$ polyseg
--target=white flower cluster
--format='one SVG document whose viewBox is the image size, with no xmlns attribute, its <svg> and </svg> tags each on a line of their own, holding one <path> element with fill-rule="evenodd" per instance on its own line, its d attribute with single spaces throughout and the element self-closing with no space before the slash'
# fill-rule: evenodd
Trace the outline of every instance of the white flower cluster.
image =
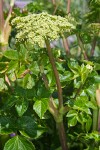
<svg viewBox="0 0 100 150">
<path fill-rule="evenodd" d="M 66 18 L 59 16 L 54 15 L 54 16 L 49 14 L 45 12 L 38 14 L 31 14 L 27 16 L 23 17 L 16 17 L 16 18 L 12 20 L 12 25 L 17 29 L 17 33 L 16 37 L 17 41 L 21 42 L 24 41 L 34 44 L 38 44 L 40 47 L 44 47 L 45 39 L 47 39 L 47 37 L 50 41 L 53 40 L 58 39 L 59 37 L 63 35 L 64 32 L 69 32 L 73 29 L 75 29 L 75 27 L 69 20 L 73 21 L 73 19 L 71 20 L 70 18 L 66 17 Z"/>
</svg>

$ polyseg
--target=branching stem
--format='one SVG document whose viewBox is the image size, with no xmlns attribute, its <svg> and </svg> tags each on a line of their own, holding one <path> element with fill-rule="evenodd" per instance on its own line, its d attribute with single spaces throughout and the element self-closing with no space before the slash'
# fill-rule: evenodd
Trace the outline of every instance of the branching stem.
<svg viewBox="0 0 100 150">
<path fill-rule="evenodd" d="M 67 56 L 70 52 L 69 45 L 68 46 L 68 41 L 64 36 L 63 39 L 63 45 L 65 49 L 66 53 Z"/>
<path fill-rule="evenodd" d="M 96 45 L 96 37 L 94 37 L 92 44 L 91 52 L 91 56 L 95 55 L 94 54 L 95 49 Z"/>
<path fill-rule="evenodd" d="M 47 49 L 50 62 L 51 63 L 54 74 L 56 82 L 58 93 L 59 107 L 60 108 L 62 108 L 63 104 L 63 101 L 62 90 L 60 81 L 58 71 L 57 71 L 55 62 L 52 52 L 49 41 L 47 39 L 46 41 L 46 45 Z"/>
<path fill-rule="evenodd" d="M 54 117 L 58 117 L 59 119 L 59 111 L 63 106 L 63 98 L 61 85 L 59 77 L 59 74 L 57 70 L 54 58 L 52 52 L 49 41 L 48 40 L 47 38 L 45 41 L 47 49 L 50 62 L 51 63 L 55 78 L 57 87 L 58 93 L 59 107 L 57 111 L 57 108 L 54 107 L 54 105 L 52 105 L 53 103 L 50 104 L 53 106 L 51 106 L 52 110 L 51 111 Z M 61 144 L 62 150 L 68 150 L 68 147 L 66 141 L 66 137 L 63 121 L 63 115 L 62 113 L 62 118 L 60 122 L 56 122 L 59 135 L 60 142 Z"/>
</svg>

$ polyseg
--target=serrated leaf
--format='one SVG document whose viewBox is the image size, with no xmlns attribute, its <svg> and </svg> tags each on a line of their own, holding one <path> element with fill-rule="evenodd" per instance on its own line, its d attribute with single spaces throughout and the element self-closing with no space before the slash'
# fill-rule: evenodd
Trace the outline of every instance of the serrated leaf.
<svg viewBox="0 0 100 150">
<path fill-rule="evenodd" d="M 24 78 L 23 79 L 22 85 L 23 87 L 28 89 L 32 89 L 35 84 L 33 77 L 29 74 L 26 74 Z"/>
<path fill-rule="evenodd" d="M 10 73 L 15 71 L 18 66 L 18 61 L 11 60 L 8 65 L 7 72 Z"/>
<path fill-rule="evenodd" d="M 70 117 L 68 120 L 68 126 L 71 127 L 76 125 L 77 124 L 77 120 L 75 115 L 74 117 Z"/>
<path fill-rule="evenodd" d="M 72 117 L 77 115 L 77 111 L 75 110 L 70 110 L 67 114 L 66 116 L 68 117 Z"/>
<path fill-rule="evenodd" d="M 20 117 L 25 113 L 28 107 L 28 102 L 24 100 L 21 100 L 23 101 L 19 104 L 16 104 L 15 107 L 17 112 Z"/>
<path fill-rule="evenodd" d="M 39 117 L 42 119 L 42 118 L 44 114 L 48 108 L 48 99 L 40 99 L 42 100 L 37 100 L 33 106 L 33 108 Z"/>
<path fill-rule="evenodd" d="M 31 142 L 20 136 L 15 136 L 15 137 L 7 141 L 4 147 L 4 150 L 35 150 L 35 148 L 33 144 Z"/>
<path fill-rule="evenodd" d="M 41 133 L 42 135 L 46 130 L 44 127 L 38 126 L 36 122 L 34 117 L 24 116 L 22 116 L 22 117 L 18 119 L 18 127 L 21 134 L 27 137 L 30 137 L 35 139 L 39 137 L 40 135 L 41 137 Z"/>
<path fill-rule="evenodd" d="M 5 135 L 9 134 L 13 132 L 15 126 L 14 125 L 14 120 L 10 117 L 4 116 L 0 116 L 0 133 L 1 135 Z"/>
<path fill-rule="evenodd" d="M 88 103 L 86 103 L 86 106 L 93 109 L 97 109 L 96 103 L 95 105 L 92 101 L 88 101 Z"/>
<path fill-rule="evenodd" d="M 13 60 L 17 60 L 18 58 L 18 52 L 15 50 L 8 50 L 4 52 L 4 56 L 9 59 Z"/>
</svg>

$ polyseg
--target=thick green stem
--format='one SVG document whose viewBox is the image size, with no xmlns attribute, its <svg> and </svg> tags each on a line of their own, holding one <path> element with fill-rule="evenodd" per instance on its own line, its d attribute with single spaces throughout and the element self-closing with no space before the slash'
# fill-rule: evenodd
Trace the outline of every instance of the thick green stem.
<svg viewBox="0 0 100 150">
<path fill-rule="evenodd" d="M 98 109 L 94 110 L 93 111 L 93 131 L 97 131 L 98 121 Z"/>
<path fill-rule="evenodd" d="M 68 146 L 66 144 L 66 136 L 63 122 L 59 122 L 61 123 L 57 123 L 57 127 L 59 135 L 60 142 L 62 146 L 62 150 L 68 150 Z"/>
<path fill-rule="evenodd" d="M 97 130 L 100 132 L 100 85 L 99 83 L 98 89 L 96 91 L 96 98 L 98 109 L 98 117 L 97 122 L 98 126 L 97 124 L 98 128 Z"/>
<path fill-rule="evenodd" d="M 98 130 L 100 134 L 100 108 L 99 106 L 98 117 Z"/>
</svg>

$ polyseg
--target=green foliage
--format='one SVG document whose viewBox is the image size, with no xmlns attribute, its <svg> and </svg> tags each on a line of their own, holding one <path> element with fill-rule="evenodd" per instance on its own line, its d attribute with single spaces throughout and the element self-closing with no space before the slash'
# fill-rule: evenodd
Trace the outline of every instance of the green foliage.
<svg viewBox="0 0 100 150">
<path fill-rule="evenodd" d="M 42 100 L 38 100 L 34 103 L 33 108 L 40 118 L 42 119 L 43 116 L 46 111 L 47 111 L 48 107 L 48 99 L 40 99 Z"/>
<path fill-rule="evenodd" d="M 35 150 L 35 148 L 32 143 L 23 138 L 19 136 L 17 136 L 13 138 L 8 141 L 5 145 L 4 150 L 12 150 L 10 149 L 15 150 L 19 150 L 17 149 L 25 150 L 29 149 L 30 150 Z"/>
<path fill-rule="evenodd" d="M 61 150 L 62 145 L 60 145 L 59 141 L 62 137 L 58 137 L 58 125 L 64 120 L 65 131 L 68 141 L 64 141 L 67 143 L 70 150 L 76 149 L 83 150 L 98 150 L 100 146 L 99 125 L 97 125 L 98 120 L 98 108 L 96 100 L 96 90 L 98 89 L 100 82 L 100 62 L 99 55 L 100 57 L 99 46 L 99 32 L 100 28 L 99 24 L 100 10 L 99 8 L 100 4 L 99 0 L 90 0 L 86 2 L 88 7 L 88 13 L 87 11 L 84 18 L 82 10 L 81 12 L 81 18 L 75 13 L 76 9 L 70 9 L 73 11 L 72 15 L 66 15 L 66 3 L 64 0 L 60 1 L 56 1 L 56 5 L 52 5 L 51 1 L 39 0 L 32 3 L 28 4 L 22 12 L 18 9 L 15 9 L 11 19 L 12 31 L 9 41 L 9 49 L 0 52 L 0 140 L 1 150 L 19 150 L 17 149 L 26 150 Z M 46 40 L 50 41 L 51 53 L 54 59 L 55 67 L 57 70 L 61 88 L 60 97 L 62 93 L 63 101 L 60 107 L 59 100 L 59 89 L 55 75 L 49 55 Z M 69 51 L 68 53 L 64 51 L 64 41 L 62 41 L 68 37 Z M 77 3 L 78 6 L 78 2 L 72 1 L 72 6 Z M 85 54 L 87 56 L 87 60 L 83 59 Z M 91 56 L 91 49 L 95 51 Z M 60 130 L 63 136 L 63 130 L 61 127 Z M 80 1 L 81 5 L 85 2 Z M 15 133 L 15 137 L 11 136 Z M 78 9 L 81 10 L 80 5 Z M 93 45 L 91 44 L 93 39 Z"/>
</svg>

